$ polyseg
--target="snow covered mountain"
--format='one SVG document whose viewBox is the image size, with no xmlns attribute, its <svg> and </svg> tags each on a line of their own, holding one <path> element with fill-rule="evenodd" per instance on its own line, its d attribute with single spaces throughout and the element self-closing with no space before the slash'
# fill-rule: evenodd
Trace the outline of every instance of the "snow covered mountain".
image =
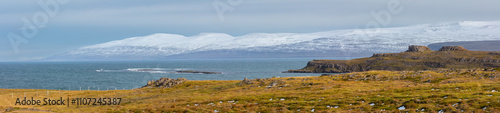
<svg viewBox="0 0 500 113">
<path fill-rule="evenodd" d="M 199 58 L 216 57 L 220 58 L 227 57 L 323 57 L 346 56 L 367 56 L 373 53 L 394 52 L 401 52 L 407 49 L 408 45 L 427 45 L 432 43 L 456 41 L 471 41 L 494 40 L 500 40 L 500 21 L 465 21 L 461 22 L 452 22 L 432 24 L 424 24 L 405 27 L 387 28 L 361 29 L 339 30 L 311 33 L 255 33 L 242 36 L 233 36 L 221 33 L 204 33 L 197 35 L 188 37 L 180 35 L 159 33 L 141 37 L 135 37 L 119 40 L 83 47 L 63 54 L 50 57 L 45 60 L 159 60 L 167 58 Z"/>
</svg>

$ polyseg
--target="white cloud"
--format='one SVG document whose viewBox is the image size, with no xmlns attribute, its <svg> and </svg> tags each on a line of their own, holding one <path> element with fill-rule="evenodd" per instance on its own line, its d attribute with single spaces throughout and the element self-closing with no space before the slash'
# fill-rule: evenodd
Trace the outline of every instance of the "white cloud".
<svg viewBox="0 0 500 113">
<path fill-rule="evenodd" d="M 114 1 L 99 1 L 95 0 L 85 1 L 77 1 L 73 0 L 68 4 L 61 7 L 61 14 L 54 18 L 52 23 L 61 25 L 80 26 L 120 26 L 143 27 L 157 27 L 166 26 L 170 27 L 193 26 L 197 26 L 207 28 L 225 26 L 228 34 L 237 26 L 246 27 L 256 27 L 264 29 L 282 26 L 293 27 L 299 28 L 305 26 L 344 26 L 342 28 L 349 26 L 355 27 L 373 19 L 369 12 L 386 9 L 388 0 L 369 1 L 361 0 L 340 1 L 320 0 L 275 0 L 271 1 L 267 0 L 245 0 L 242 4 L 235 6 L 231 6 L 235 10 L 224 13 L 225 20 L 221 22 L 217 16 L 212 5 L 212 1 L 203 1 L 199 2 L 187 1 L 166 2 L 156 1 L 146 1 L 124 2 L 116 0 Z M 393 19 L 395 23 L 407 25 L 434 22 L 438 22 L 462 20 L 475 20 L 479 19 L 500 20 L 500 15 L 495 14 L 500 8 L 495 6 L 495 4 L 500 4 L 498 1 L 493 1 L 480 0 L 472 2 L 464 0 L 420 1 L 415 1 L 401 0 L 404 11 L 399 15 L 393 15 Z M 19 17 L 17 18 L 8 18 L 3 24 L 18 20 L 21 15 L 31 14 L 35 13 L 17 12 L 19 13 L 6 13 L 0 14 L 0 17 Z M 30 4 L 30 2 L 21 0 L 20 2 L 8 2 L 5 4 Z M 0 6 L 8 6 L 4 4 Z"/>
<path fill-rule="evenodd" d="M 212 4 L 214 0 L 198 1 L 190 1 L 184 0 L 174 1 L 152 0 L 144 1 L 122 0 L 72 0 L 67 4 L 62 6 L 58 15 L 50 20 L 46 27 L 40 30 L 40 34 L 47 33 L 46 29 L 53 31 L 70 31 L 72 27 L 77 31 L 79 27 L 90 28 L 96 31 L 109 31 L 109 34 L 118 33 L 113 31 L 127 32 L 150 31 L 188 35 L 203 32 L 221 32 L 237 36 L 255 32 L 313 32 L 340 29 L 364 28 L 365 23 L 375 19 L 369 14 L 372 10 L 376 11 L 386 9 L 388 0 L 307 0 L 245 0 L 241 5 L 233 6 L 234 10 L 224 13 L 225 21 L 220 21 Z M 400 0 L 404 9 L 400 14 L 392 16 L 392 21 L 388 27 L 397 26 L 403 26 L 416 24 L 455 21 L 479 20 L 481 21 L 500 20 L 500 15 L 498 14 L 500 1 L 484 0 L 477 0 L 473 1 L 467 0 Z M 31 16 L 38 11 L 43 11 L 38 4 L 38 0 L 1 0 L 0 5 L 0 33 L 12 31 L 18 32 L 22 24 L 21 18 Z M 101 40 L 103 34 L 87 35 L 93 31 L 85 31 L 88 40 Z M 62 33 L 52 32 L 53 34 L 44 38 L 40 35 L 40 39 L 59 39 L 68 37 L 57 37 Z M 8 53 L 0 53 L 0 59 L 15 56 Z M 10 51 L 10 46 L 1 45 L 0 51 Z M 46 50 L 47 54 L 51 54 L 61 52 Z M 142 32 L 137 34 L 143 35 L 150 32 Z M 53 48 L 34 48 L 32 49 L 51 49 Z M 0 36 L 7 36 L 4 34 L 0 34 Z M 7 41 L 5 38 L 0 41 Z M 79 43 L 74 45 L 84 45 Z M 219 0 L 224 2 L 227 0 Z M 112 30 L 109 28 L 117 28 Z"/>
</svg>

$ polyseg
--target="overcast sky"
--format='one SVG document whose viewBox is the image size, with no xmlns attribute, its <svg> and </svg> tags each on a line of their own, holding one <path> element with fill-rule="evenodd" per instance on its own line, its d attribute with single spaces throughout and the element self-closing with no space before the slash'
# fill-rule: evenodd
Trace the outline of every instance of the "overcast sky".
<svg viewBox="0 0 500 113">
<path fill-rule="evenodd" d="M 57 54 L 84 46 L 90 45 L 137 36 L 142 36 L 157 33 L 164 33 L 179 34 L 187 36 L 210 32 L 226 33 L 235 36 L 258 32 L 269 33 L 303 33 L 344 29 L 363 28 L 367 22 L 375 20 L 370 11 L 388 10 L 388 4 L 391 0 L 244 0 L 240 3 L 236 0 L 113 0 L 62 0 L 55 2 L 58 7 L 57 13 L 49 16 L 40 3 L 50 2 L 55 0 L 0 0 L 0 61 L 15 61 L 37 59 Z M 391 15 L 392 19 L 386 27 L 404 26 L 417 24 L 462 21 L 500 21 L 500 1 L 486 0 L 392 0 L 400 2 L 401 13 Z M 19 45 L 18 53 L 15 53 L 8 37 L 10 32 L 23 36 L 22 29 L 25 24 L 22 19 L 35 23 L 32 17 L 38 17 L 38 25 L 42 22 L 43 26 L 37 26 L 37 33 L 28 39 L 26 44 Z M 214 3 L 222 9 L 224 13 L 217 13 Z M 47 21 L 43 21 L 43 15 L 47 16 Z M 57 9 L 50 6 L 49 10 Z"/>
</svg>

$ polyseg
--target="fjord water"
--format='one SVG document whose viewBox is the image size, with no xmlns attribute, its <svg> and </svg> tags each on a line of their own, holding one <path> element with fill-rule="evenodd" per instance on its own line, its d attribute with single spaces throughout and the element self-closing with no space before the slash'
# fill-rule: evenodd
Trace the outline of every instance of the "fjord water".
<svg viewBox="0 0 500 113">
<path fill-rule="evenodd" d="M 282 59 L 274 58 L 268 58 L 264 59 L 226 59 L 204 60 L 179 60 L 157 61 L 127 61 L 105 62 L 4 62 L 0 63 L 0 88 L 15 89 L 51 89 L 74 90 L 85 90 L 89 89 L 91 90 L 124 89 L 128 89 L 139 88 L 144 85 L 150 80 L 155 80 L 162 77 L 177 78 L 186 78 L 189 80 L 242 80 L 246 77 L 250 79 L 260 78 L 281 77 L 306 76 L 318 76 L 321 74 L 315 73 L 280 73 L 292 69 L 299 69 L 305 66 L 312 59 L 308 58 L 286 58 Z M 204 74 L 182 73 L 174 73 L 181 70 L 207 71 L 216 72 L 222 72 L 222 74 Z M 343 57 L 334 59 L 352 59 Z"/>
</svg>

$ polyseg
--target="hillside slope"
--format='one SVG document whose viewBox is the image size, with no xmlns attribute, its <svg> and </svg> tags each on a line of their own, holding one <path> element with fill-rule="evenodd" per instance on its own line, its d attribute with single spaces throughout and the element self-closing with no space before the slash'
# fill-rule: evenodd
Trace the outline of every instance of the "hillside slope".
<svg viewBox="0 0 500 113">
<path fill-rule="evenodd" d="M 302 69 L 296 70 L 290 70 L 286 72 L 294 73 L 335 73 L 356 72 L 374 70 L 391 70 L 395 71 L 406 70 L 426 70 L 440 68 L 495 68 L 500 67 L 500 52 L 472 51 L 467 50 L 460 46 L 446 46 L 437 51 L 432 51 L 425 47 L 427 51 L 410 51 L 399 53 L 383 53 L 375 54 L 371 57 L 348 60 L 315 60 L 308 62 L 307 66 Z M 408 50 L 414 50 L 411 45 Z"/>
<path fill-rule="evenodd" d="M 145 112 L 219 112 L 223 113 L 228 112 L 273 113 L 280 112 L 390 112 L 500 112 L 500 83 L 499 79 L 500 73 L 500 68 L 495 70 L 471 69 L 451 69 L 427 71 L 376 71 L 360 72 L 323 76 L 305 77 L 272 78 L 237 81 L 186 81 L 168 88 L 144 88 L 129 90 L 89 91 L 80 91 L 29 89 L 0 89 L 0 111 L 13 112 L 26 112 L 30 111 L 41 112 L 101 112 L 112 113 Z M 16 98 L 25 97 L 38 99 L 47 98 L 122 98 L 119 105 L 81 105 L 72 104 L 68 106 L 64 105 L 59 106 L 49 105 L 23 106 L 15 105 Z"/>
</svg>

